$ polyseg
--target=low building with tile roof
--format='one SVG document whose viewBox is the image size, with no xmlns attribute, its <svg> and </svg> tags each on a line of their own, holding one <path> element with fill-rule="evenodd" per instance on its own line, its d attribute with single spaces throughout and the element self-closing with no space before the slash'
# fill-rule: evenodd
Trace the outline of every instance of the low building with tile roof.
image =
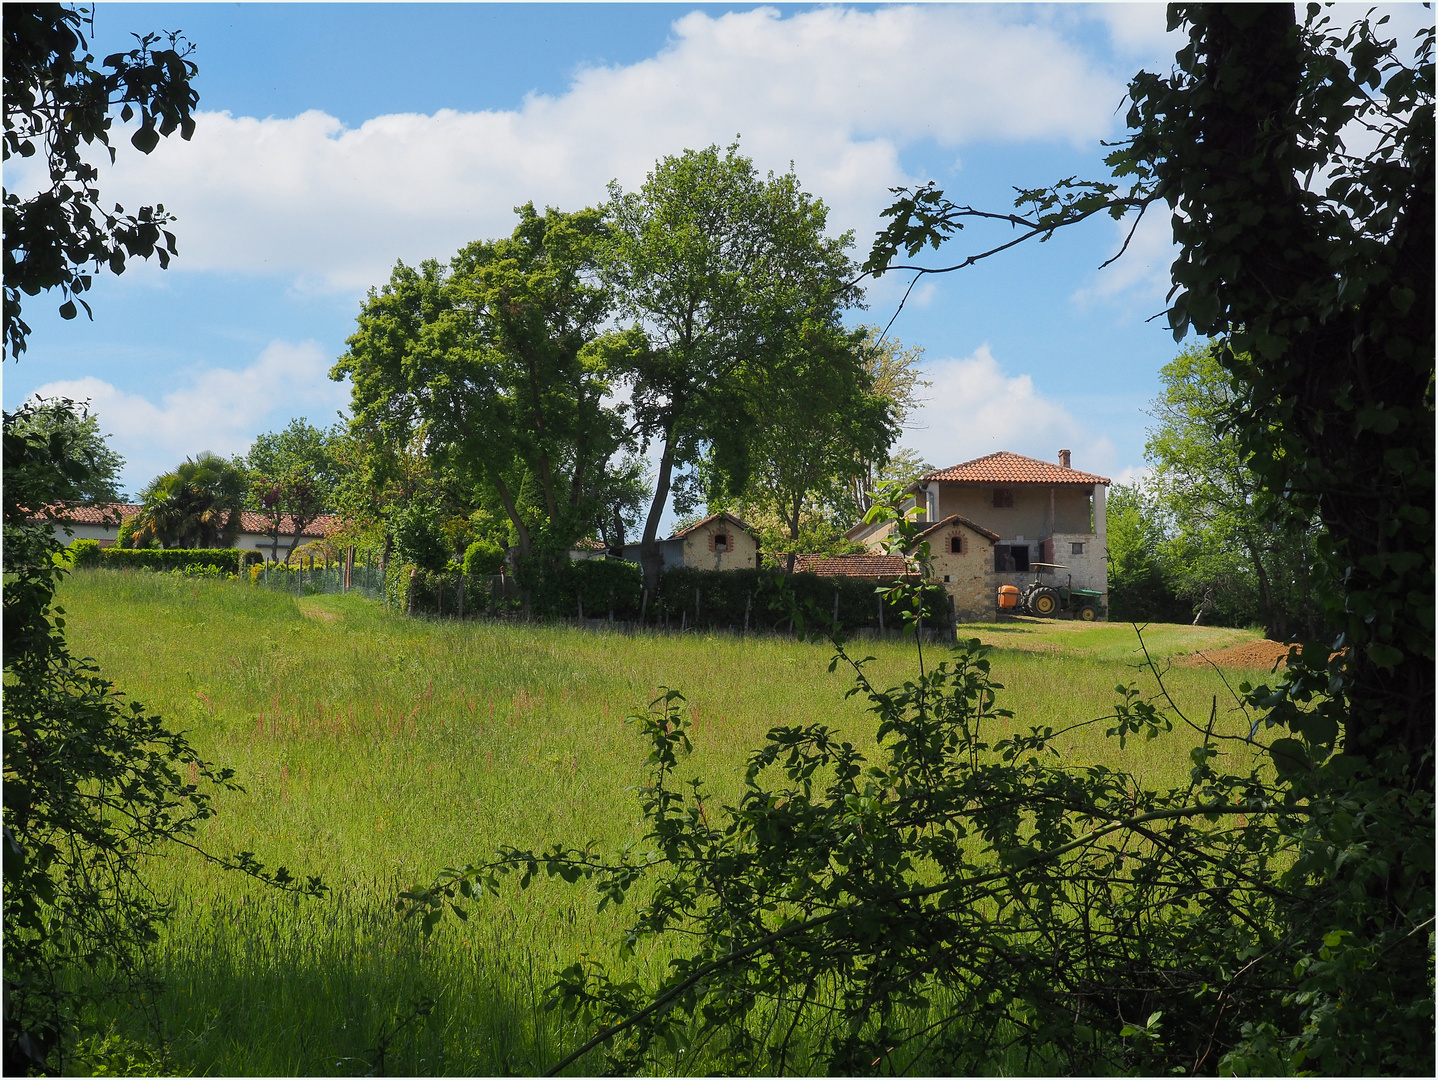
<svg viewBox="0 0 1438 1080">
<path fill-rule="evenodd" d="M 67 544 L 77 539 L 95 539 L 103 548 L 115 544 L 120 524 L 140 513 L 141 505 L 116 503 L 67 507 L 56 511 L 55 516 L 69 527 L 69 535 L 60 524 L 54 525 L 55 535 L 60 542 Z M 273 540 L 270 534 L 270 517 L 260 512 L 244 510 L 241 514 L 241 530 L 232 547 L 246 551 L 261 551 L 267 559 L 273 557 Z M 339 526 L 339 520 L 335 515 L 321 515 L 305 526 L 300 535 L 300 544 L 325 538 Z M 287 514 L 280 518 L 279 553 L 286 553 L 294 536 L 294 522 Z M 30 520 L 44 520 L 37 516 Z"/>
<path fill-rule="evenodd" d="M 934 576 L 949 588 L 959 612 L 985 612 L 961 617 L 993 617 L 999 585 L 1025 585 L 1041 569 L 1047 580 L 1103 593 L 1102 610 L 1107 608 L 1107 545 L 1105 501 L 1109 478 L 1073 469 L 1069 450 L 1060 450 L 1057 465 L 1004 450 L 924 475 L 910 488 L 914 508 L 934 525 L 928 528 Z M 892 531 L 892 522 L 857 526 L 845 535 L 875 550 Z M 939 556 L 945 544 L 963 546 L 967 541 L 982 557 L 964 556 L 962 564 L 939 568 Z M 947 563 L 964 551 L 942 551 Z M 1045 570 L 1035 564 L 1059 565 L 1064 569 Z"/>
<path fill-rule="evenodd" d="M 665 570 L 681 566 L 712 570 L 755 569 L 759 564 L 759 536 L 743 520 L 728 512 L 718 512 L 674 533 L 667 539 L 658 541 Z M 639 542 L 623 546 L 621 557 L 630 562 L 641 562 Z"/>
</svg>

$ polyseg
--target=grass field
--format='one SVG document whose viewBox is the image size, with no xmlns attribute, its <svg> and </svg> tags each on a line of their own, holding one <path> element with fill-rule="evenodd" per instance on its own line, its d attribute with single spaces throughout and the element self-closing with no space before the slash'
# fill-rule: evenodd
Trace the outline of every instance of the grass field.
<svg viewBox="0 0 1438 1080">
<path fill-rule="evenodd" d="M 843 698 L 851 678 L 827 670 L 832 649 L 781 638 L 607 633 L 570 627 L 408 620 L 354 596 L 296 598 L 240 585 L 150 574 L 94 571 L 74 573 L 61 592 L 73 650 L 94 657 L 119 689 L 172 719 L 209 759 L 235 768 L 248 791 L 223 795 L 201 841 L 212 851 L 253 850 L 264 862 L 323 876 L 334 892 L 323 902 L 276 896 L 179 851 L 155 862 L 151 880 L 177 902 L 177 915 L 156 955 L 169 986 L 154 1010 L 162 1035 L 125 1020 L 130 1037 L 168 1048 L 167 1069 L 195 1074 L 486 1074 L 540 1071 L 584 1038 L 541 1007 L 553 970 L 583 952 L 607 955 L 629 912 L 597 913 L 586 889 L 548 881 L 492 899 L 467 923 L 450 920 L 427 943 L 393 910 L 396 892 L 447 865 L 479 860 L 503 843 L 537 847 L 554 840 L 618 845 L 639 836 L 637 798 L 645 753 L 626 717 L 670 685 L 688 697 L 695 750 L 688 766 L 721 795 L 737 794 L 743 761 L 774 724 L 825 722 L 872 747 L 863 701 Z M 994 668 L 1022 728 L 1109 714 L 1117 682 L 1156 690 L 1130 626 L 1063 622 L 965 627 L 995 648 Z M 1073 760 L 1117 763 L 1159 786 L 1187 776 L 1187 736 L 1119 746 L 1096 726 L 1074 734 L 1065 751 Z M 1188 714 L 1202 720 L 1215 702 L 1226 730 L 1244 725 L 1220 676 L 1210 668 L 1174 668 L 1164 681 Z M 1144 639 L 1156 659 L 1233 645 L 1257 636 L 1246 630 L 1150 627 Z M 883 686 L 900 681 L 915 668 L 913 642 L 860 641 L 852 648 L 875 656 L 870 677 Z M 435 1006 L 395 1031 L 422 998 Z M 638 958 L 640 969 L 669 959 L 658 950 Z"/>
</svg>

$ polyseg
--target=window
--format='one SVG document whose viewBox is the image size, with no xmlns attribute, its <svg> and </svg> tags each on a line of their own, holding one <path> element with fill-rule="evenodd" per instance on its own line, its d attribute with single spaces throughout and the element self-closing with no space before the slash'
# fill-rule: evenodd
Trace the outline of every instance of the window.
<svg viewBox="0 0 1438 1080">
<path fill-rule="evenodd" d="M 995 489 L 993 492 L 993 508 L 1013 508 L 1014 504 L 1012 490 L 1008 489 Z"/>
<path fill-rule="evenodd" d="M 729 551 L 729 538 L 727 534 L 723 533 L 718 533 L 714 535 L 714 551 L 717 553 L 723 553 Z"/>
<path fill-rule="evenodd" d="M 951 535 L 949 548 L 951 554 L 964 554 L 963 539 L 961 535 Z"/>
<path fill-rule="evenodd" d="M 1084 552 L 1084 542 L 1071 542 L 1071 554 L 1076 555 L 1082 555 Z"/>
<path fill-rule="evenodd" d="M 1026 572 L 1030 569 L 1028 545 L 996 545 L 994 549 L 995 559 L 994 568 L 996 572 Z"/>
</svg>

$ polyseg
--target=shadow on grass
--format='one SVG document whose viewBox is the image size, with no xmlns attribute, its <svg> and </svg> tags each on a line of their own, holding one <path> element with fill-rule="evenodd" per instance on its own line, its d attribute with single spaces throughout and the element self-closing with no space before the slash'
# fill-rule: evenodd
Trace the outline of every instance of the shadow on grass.
<svg viewBox="0 0 1438 1080">
<path fill-rule="evenodd" d="M 466 934 L 439 932 L 428 942 L 388 904 L 334 898 L 321 902 L 246 896 L 181 910 L 154 959 L 165 986 L 159 1004 L 159 1037 L 139 1015 L 120 1022 L 138 1042 L 166 1045 L 169 1072 L 200 1075 L 307 1075 L 328 1076 L 533 1075 L 544 1070 L 584 1037 L 542 1006 L 552 964 L 513 950 L 514 934 L 501 923 L 465 925 Z"/>
</svg>

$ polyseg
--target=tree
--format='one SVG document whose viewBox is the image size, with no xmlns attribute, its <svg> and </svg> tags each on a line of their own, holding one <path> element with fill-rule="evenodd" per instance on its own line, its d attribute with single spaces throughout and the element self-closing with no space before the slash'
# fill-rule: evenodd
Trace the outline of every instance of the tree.
<svg viewBox="0 0 1438 1080">
<path fill-rule="evenodd" d="M 921 402 L 920 391 L 931 384 L 921 377 L 920 363 L 925 350 L 920 346 L 906 348 L 896 339 L 887 335 L 876 326 L 868 325 L 860 327 L 864 335 L 861 354 L 864 367 L 871 381 L 871 391 L 891 402 L 894 423 L 902 427 Z M 876 492 L 881 484 L 895 480 L 911 482 L 932 469 L 915 451 L 905 448 L 894 451 L 887 445 L 884 454 L 875 460 L 863 460 L 861 469 L 851 482 L 850 497 L 845 508 L 851 524 L 861 519 L 874 505 Z"/>
<path fill-rule="evenodd" d="M 1320 555 L 1321 599 L 1354 655 L 1346 684 L 1346 746 L 1369 760 L 1399 752 L 1432 790 L 1434 683 L 1432 618 L 1433 572 L 1433 30 L 1422 31 L 1412 63 L 1405 62 L 1398 42 L 1380 37 L 1385 19 L 1335 32 L 1316 6 L 1300 27 L 1290 6 L 1175 5 L 1170 8 L 1170 27 L 1187 26 L 1190 40 L 1167 77 L 1142 72 L 1130 83 L 1129 138 L 1108 156 L 1115 181 L 1065 181 L 1047 189 L 1021 190 L 1015 203 L 1029 214 L 988 212 L 953 203 L 933 184 L 900 194 L 865 266 L 871 273 L 910 269 L 920 276 L 968 268 L 1013 246 L 1102 214 L 1118 219 L 1166 203 L 1179 249 L 1167 318 L 1177 341 L 1191 329 L 1219 341 L 1216 359 L 1234 381 L 1237 444 L 1262 484 L 1263 513 L 1287 527 L 1319 520 L 1329 539 Z M 944 267 L 905 266 L 896 257 L 937 246 L 970 221 L 998 220 L 1022 230 L 1018 236 Z M 1346 151 L 1350 124 L 1366 128 L 1375 146 L 1361 157 Z"/>
<path fill-rule="evenodd" d="M 13 5 L 4 17 L 4 160 L 42 155 L 49 186 L 25 200 L 8 188 L 4 191 L 4 343 L 12 358 L 24 352 L 30 328 L 21 317 L 21 297 L 57 287 L 65 298 L 58 309 L 63 319 L 75 318 L 77 303 L 91 313 L 82 296 L 93 284 L 87 265 L 122 273 L 127 258 L 156 256 L 163 268 L 176 252 L 175 237 L 164 227 L 173 220 L 162 205 L 142 207 L 133 215 L 116 205 L 112 213 L 101 206 L 96 167 L 84 160 L 82 146 L 98 144 L 116 157 L 109 140 L 115 107 L 124 123 L 139 113 L 140 125 L 129 142 L 148 155 L 161 138 L 178 130 L 185 141 L 192 137 L 197 94 L 191 85 L 198 68 L 188 57 L 192 49 L 179 34 L 137 36 L 138 48 L 105 57 L 97 70 L 81 30 L 87 10 L 51 4 Z"/>
<path fill-rule="evenodd" d="M 1163 555 L 1166 540 L 1165 515 L 1143 486 L 1115 484 L 1109 490 L 1106 502 L 1109 602 L 1111 619 L 1138 623 L 1183 621 L 1192 615 L 1190 607 L 1172 588 Z"/>
<path fill-rule="evenodd" d="M 1239 445 L 1234 426 L 1234 399 L 1228 377 L 1217 361 L 1215 345 L 1189 346 L 1159 372 L 1165 390 L 1153 404 L 1151 414 L 1159 422 L 1150 432 L 1145 454 L 1154 468 L 1152 490 L 1174 530 L 1167 540 L 1171 569 L 1177 573 L 1179 591 L 1195 599 L 1198 618 L 1211 608 L 1227 623 L 1261 622 L 1270 637 L 1286 641 L 1292 629 L 1302 629 L 1309 638 L 1317 638 L 1322 619 L 1314 604 L 1310 568 L 1323 541 L 1295 517 L 1286 528 L 1278 528 L 1261 513 L 1261 486 Z"/>
<path fill-rule="evenodd" d="M 750 467 L 748 448 L 754 425 L 744 386 L 761 384 L 756 374 L 793 356 L 803 325 L 835 324 L 836 314 L 859 299 L 846 253 L 852 238 L 824 236 L 827 214 L 823 203 L 802 191 L 793 173 L 761 179 L 734 144 L 721 154 L 717 146 L 662 159 L 639 191 L 627 193 L 612 182 L 608 210 L 611 229 L 601 253 L 601 271 L 615 292 L 621 315 L 633 325 L 602 343 L 612 371 L 624 373 L 630 385 L 632 430 L 644 444 L 661 446 L 653 496 L 641 539 L 641 559 L 652 595 L 661 567 L 657 530 L 677 471 L 708 456 L 717 482 L 731 493 L 743 489 Z"/>
<path fill-rule="evenodd" d="M 68 399 L 42 399 L 36 398 L 30 407 L 15 413 L 14 429 L 17 436 L 28 439 L 32 436 L 48 441 L 58 439 L 68 448 L 66 452 L 84 463 L 85 476 L 75 489 L 74 496 L 80 503 L 90 505 L 124 502 L 124 494 L 117 485 L 125 459 L 109 446 L 100 432 L 98 417 L 88 412 L 87 403 L 80 405 Z"/>
<path fill-rule="evenodd" d="M 866 463 L 882 459 L 898 432 L 893 401 L 873 390 L 870 378 L 860 361 L 862 342 L 860 334 L 843 332 L 831 326 L 808 326 L 797 335 L 792 352 L 780 362 L 752 373 L 757 384 L 749 390 L 753 428 L 749 450 L 752 466 L 745 500 L 773 513 L 785 524 L 790 573 L 800 538 L 801 516 L 812 499 L 831 506 L 842 501 L 847 488 L 861 476 Z"/>
<path fill-rule="evenodd" d="M 336 466 L 329 444 L 335 436 L 309 425 L 305 418 L 295 418 L 283 431 L 258 435 L 244 459 L 244 465 L 249 474 L 246 506 L 265 515 L 271 540 L 271 560 L 278 561 L 278 550 L 284 519 L 289 518 L 292 535 L 286 554 L 286 562 L 298 545 L 305 528 L 329 509 L 336 486 Z"/>
<path fill-rule="evenodd" d="M 522 564 L 539 548 L 542 564 L 560 557 L 593 520 L 596 491 L 604 485 L 604 466 L 621 441 L 617 417 L 603 404 L 610 385 L 601 359 L 588 350 L 609 310 L 608 292 L 594 279 L 594 251 L 603 227 L 598 211 L 538 213 L 529 205 L 518 208 L 520 220 L 510 239 L 471 243 L 445 268 L 429 261 L 417 271 L 398 265 L 386 289 L 370 295 L 333 377 L 354 379 L 354 427 L 374 432 L 384 445 L 422 434 L 423 451 L 464 481 L 482 504 L 491 495 L 512 524 Z"/>
<path fill-rule="evenodd" d="M 246 485 L 245 475 L 232 462 L 211 453 L 202 453 L 195 458 L 188 459 L 175 470 L 153 479 L 142 494 L 142 507 L 136 518 L 134 537 L 137 546 L 145 546 L 151 538 L 170 548 L 195 548 L 226 547 L 233 543 L 241 529 L 241 511 Z"/>
</svg>

